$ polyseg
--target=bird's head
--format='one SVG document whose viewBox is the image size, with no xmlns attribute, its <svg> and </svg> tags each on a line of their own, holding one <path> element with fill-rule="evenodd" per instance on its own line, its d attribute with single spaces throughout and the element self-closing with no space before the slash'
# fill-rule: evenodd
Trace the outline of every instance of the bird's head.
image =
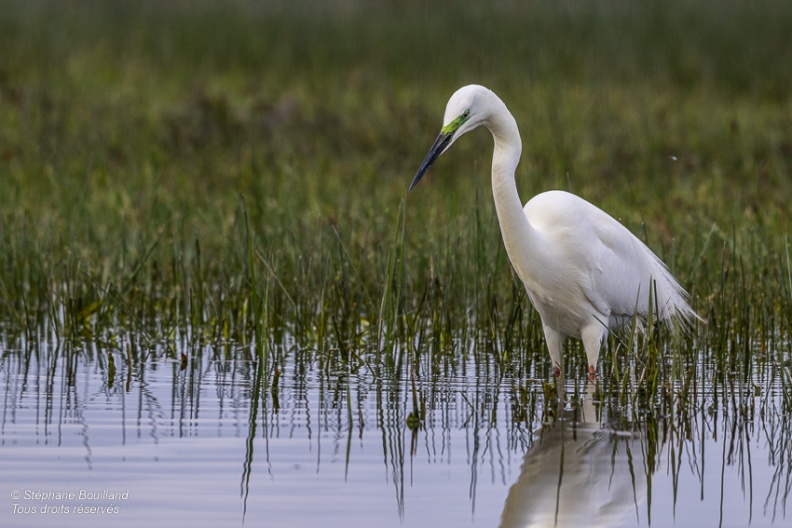
<svg viewBox="0 0 792 528">
<path fill-rule="evenodd" d="M 460 88 L 452 95 L 447 104 L 443 124 L 441 131 L 414 177 L 409 189 L 413 189 L 437 158 L 451 146 L 459 137 L 481 125 L 486 119 L 488 115 L 487 106 L 488 99 L 487 95 L 491 93 L 489 89 L 476 85 L 471 85 Z"/>
</svg>

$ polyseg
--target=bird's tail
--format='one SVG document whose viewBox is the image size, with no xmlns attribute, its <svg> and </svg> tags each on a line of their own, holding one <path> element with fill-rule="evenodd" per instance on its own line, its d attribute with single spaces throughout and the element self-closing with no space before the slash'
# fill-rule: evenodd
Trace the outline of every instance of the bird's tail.
<svg viewBox="0 0 792 528">
<path fill-rule="evenodd" d="M 652 278 L 652 289 L 650 296 L 652 307 L 659 318 L 668 324 L 677 324 L 685 330 L 690 330 L 698 323 L 706 324 L 706 321 L 690 306 L 690 295 L 671 274 L 663 262 L 655 257 L 657 262 L 662 265 L 663 272 Z"/>
</svg>

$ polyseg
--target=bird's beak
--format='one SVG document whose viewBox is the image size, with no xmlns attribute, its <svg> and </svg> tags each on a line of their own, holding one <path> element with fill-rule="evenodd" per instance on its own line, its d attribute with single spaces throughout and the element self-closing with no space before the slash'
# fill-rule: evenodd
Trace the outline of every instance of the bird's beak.
<svg viewBox="0 0 792 528">
<path fill-rule="evenodd" d="M 450 144 L 454 135 L 454 132 L 441 132 L 436 139 L 427 155 L 418 170 L 409 188 L 410 191 L 416 186 L 423 176 L 434 162 L 445 150 Z"/>
</svg>

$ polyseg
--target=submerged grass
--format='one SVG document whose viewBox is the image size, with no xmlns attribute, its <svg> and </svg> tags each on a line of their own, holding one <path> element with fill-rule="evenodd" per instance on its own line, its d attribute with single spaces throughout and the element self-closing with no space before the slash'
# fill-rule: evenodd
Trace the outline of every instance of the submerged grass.
<svg viewBox="0 0 792 528">
<path fill-rule="evenodd" d="M 708 322 L 687 336 L 661 329 L 612 339 L 604 359 L 604 389 L 647 404 L 693 398 L 704 377 L 721 387 L 735 380 L 790 394 L 792 283 L 789 250 L 792 143 L 792 46 L 788 38 L 792 8 L 785 2 L 502 3 L 429 6 L 417 1 L 386 6 L 352 1 L 340 7 L 317 2 L 253 3 L 7 2 L 0 16 L 0 209 L 0 320 L 7 335 L 52 335 L 60 342 L 98 341 L 112 347 L 119 334 L 134 335 L 135 355 L 172 342 L 189 351 L 207 344 L 226 354 L 232 342 L 281 371 L 295 348 L 312 353 L 321 371 L 351 374 L 365 368 L 384 380 L 414 375 L 427 381 L 462 373 L 468 364 L 519 380 L 551 377 L 538 318 L 511 271 L 501 242 L 487 178 L 492 143 L 484 132 L 459 143 L 418 190 L 405 198 L 409 181 L 439 127 L 446 98 L 460 85 L 473 82 L 493 87 L 516 114 L 526 146 L 517 179 L 524 198 L 548 188 L 568 189 L 603 207 L 656 250 L 692 295 L 695 308 Z M 566 363 L 569 377 L 586 372 L 582 352 Z"/>
</svg>

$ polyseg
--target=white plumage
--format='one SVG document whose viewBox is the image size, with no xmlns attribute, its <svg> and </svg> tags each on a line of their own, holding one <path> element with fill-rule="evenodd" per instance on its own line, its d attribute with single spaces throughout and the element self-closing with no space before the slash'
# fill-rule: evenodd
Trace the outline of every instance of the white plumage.
<svg viewBox="0 0 792 528">
<path fill-rule="evenodd" d="M 530 300 L 541 316 L 545 336 L 556 376 L 561 374 L 563 337 L 569 336 L 582 339 L 588 360 L 590 376 L 594 377 L 600 349 L 609 329 L 617 328 L 637 316 L 645 315 L 650 307 L 650 297 L 657 318 L 669 322 L 674 319 L 686 321 L 698 317 L 687 302 L 688 296 L 663 263 L 649 248 L 611 216 L 583 199 L 563 191 L 551 191 L 538 194 L 522 207 L 513 176 L 520 159 L 522 144 L 516 122 L 504 103 L 490 89 L 471 84 L 460 89 L 448 101 L 442 130 L 418 171 L 410 187 L 414 187 L 432 164 L 457 138 L 479 126 L 487 127 L 493 135 L 492 185 L 497 214 L 505 246 L 514 269 L 526 287 Z"/>
</svg>

